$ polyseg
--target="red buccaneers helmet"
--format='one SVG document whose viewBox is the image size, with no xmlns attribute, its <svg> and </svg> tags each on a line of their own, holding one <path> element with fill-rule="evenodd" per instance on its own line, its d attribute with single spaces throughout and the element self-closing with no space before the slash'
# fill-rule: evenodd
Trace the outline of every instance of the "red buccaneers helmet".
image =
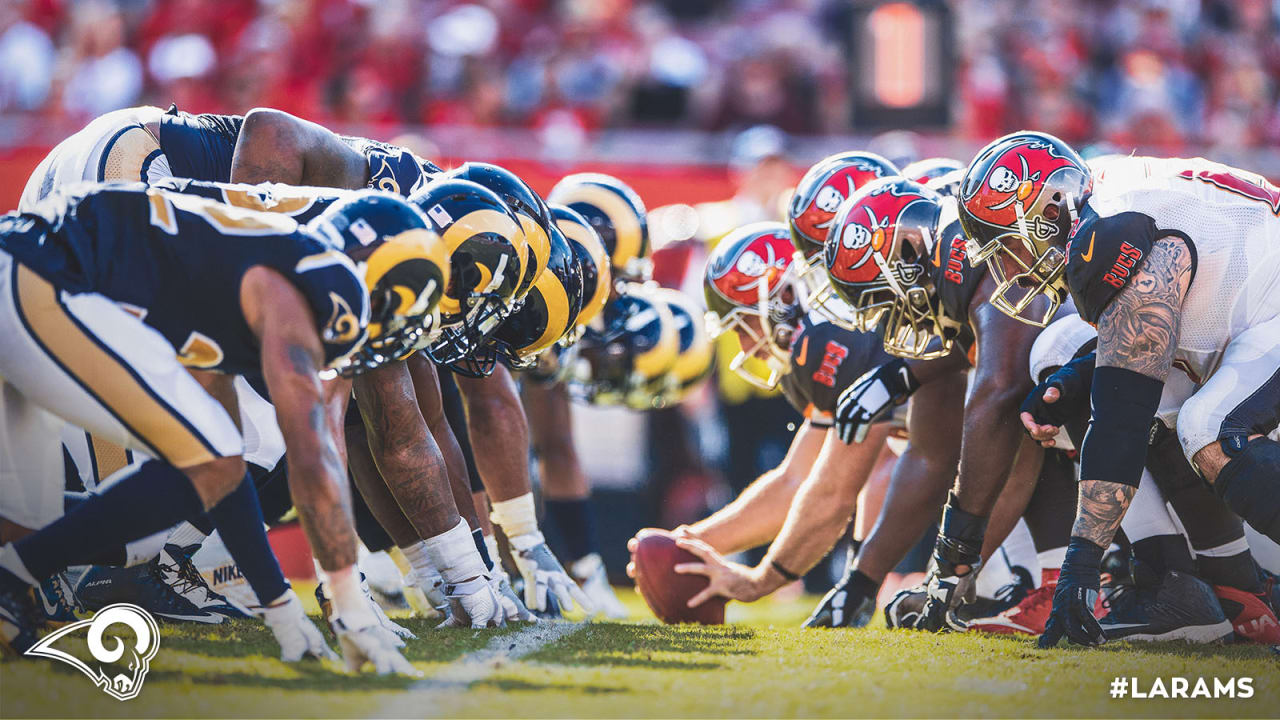
<svg viewBox="0 0 1280 720">
<path fill-rule="evenodd" d="M 990 303 L 1015 319 L 1038 326 L 1046 326 L 1066 295 L 1064 246 L 1080 208 L 1092 190 L 1092 174 L 1084 160 L 1064 142 L 1046 133 L 1020 132 L 1000 138 L 983 149 L 967 169 L 959 191 L 961 226 L 969 239 L 967 248 L 970 264 L 986 262 L 998 284 Z M 1044 314 L 1032 317 L 1025 313 L 1039 295 L 1050 298 Z"/>
<path fill-rule="evenodd" d="M 828 156 L 811 167 L 798 184 L 788 208 L 788 218 L 792 241 L 800 255 L 797 259 L 796 278 L 805 284 L 807 293 L 813 305 L 836 323 L 852 329 L 856 324 L 849 311 L 830 301 L 831 289 L 825 274 L 821 271 L 822 251 L 830 228 L 840 204 L 862 187 L 875 179 L 897 175 L 899 171 L 890 161 L 876 154 L 862 151 L 851 151 Z"/>
<path fill-rule="evenodd" d="M 791 268 L 796 254 L 787 226 L 776 222 L 761 222 L 745 226 L 731 232 L 719 242 L 709 256 L 704 276 L 704 292 L 707 308 L 707 328 L 712 337 L 739 329 L 744 340 L 742 348 L 729 367 L 755 386 L 772 389 L 789 368 L 792 333 L 804 312 Z M 768 375 L 760 375 L 748 360 L 753 357 L 763 361 Z"/>
<path fill-rule="evenodd" d="M 883 324 L 885 349 L 898 356 L 921 358 L 941 357 L 949 352 L 954 332 L 945 327 L 936 291 L 925 269 L 925 263 L 936 243 L 944 198 L 925 186 L 902 177 L 881 179 L 867 185 L 841 206 L 826 247 L 825 262 L 835 292 L 854 307 L 867 327 Z"/>
</svg>

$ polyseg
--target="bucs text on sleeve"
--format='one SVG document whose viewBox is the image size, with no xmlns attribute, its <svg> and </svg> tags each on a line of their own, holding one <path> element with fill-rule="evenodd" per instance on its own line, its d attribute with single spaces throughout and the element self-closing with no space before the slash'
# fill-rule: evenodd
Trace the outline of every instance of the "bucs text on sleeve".
<svg viewBox="0 0 1280 720">
<path fill-rule="evenodd" d="M 803 319 L 794 337 L 791 356 L 791 370 L 781 380 L 781 387 L 789 402 L 813 424 L 821 427 L 831 425 L 833 416 L 840 393 L 865 372 L 891 359 L 884 351 L 880 338 L 874 334 L 847 330 L 811 314 Z"/>
</svg>

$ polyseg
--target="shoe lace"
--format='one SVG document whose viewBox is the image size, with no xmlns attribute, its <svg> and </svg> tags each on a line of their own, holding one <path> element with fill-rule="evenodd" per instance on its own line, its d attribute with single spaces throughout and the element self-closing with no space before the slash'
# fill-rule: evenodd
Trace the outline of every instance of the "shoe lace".
<svg viewBox="0 0 1280 720">
<path fill-rule="evenodd" d="M 208 587 L 190 560 L 184 558 L 170 564 L 160 562 L 156 563 L 160 570 L 166 573 L 171 573 L 176 577 L 172 584 L 175 591 L 183 595 L 201 589 L 208 591 Z"/>
</svg>

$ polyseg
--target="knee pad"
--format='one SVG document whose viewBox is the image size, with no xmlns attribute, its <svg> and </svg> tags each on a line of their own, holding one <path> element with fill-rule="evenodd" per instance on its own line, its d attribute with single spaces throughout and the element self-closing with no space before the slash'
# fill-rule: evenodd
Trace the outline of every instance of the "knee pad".
<svg viewBox="0 0 1280 720">
<path fill-rule="evenodd" d="M 1275 541 L 1280 542 L 1280 444 L 1262 436 L 1248 443 L 1222 468 L 1214 485 L 1215 493 L 1236 513 L 1256 530 Z"/>
</svg>

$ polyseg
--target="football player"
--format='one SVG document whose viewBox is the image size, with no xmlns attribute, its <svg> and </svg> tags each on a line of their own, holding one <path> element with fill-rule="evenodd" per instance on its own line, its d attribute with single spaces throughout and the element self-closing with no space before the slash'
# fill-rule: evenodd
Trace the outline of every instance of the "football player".
<svg viewBox="0 0 1280 720">
<path fill-rule="evenodd" d="M 835 425 L 846 442 L 856 440 L 868 424 L 930 382 L 956 383 L 957 374 L 973 368 L 967 400 L 953 407 L 963 409 L 955 438 L 960 440 L 958 473 L 944 510 L 923 608 L 910 610 L 916 628 L 934 630 L 966 628 L 956 610 L 973 599 L 978 567 L 1001 543 L 1021 517 L 1035 488 L 1043 455 L 1010 420 L 1031 387 L 1027 361 L 1037 330 L 990 310 L 987 301 L 996 283 L 967 265 L 954 201 L 922 184 L 901 177 L 878 180 L 862 188 L 842 206 L 832 226 L 825 250 L 826 268 L 835 291 L 853 307 L 867 325 L 876 324 L 883 333 L 886 350 L 898 358 L 865 375 L 842 393 Z M 910 523 L 915 516 L 932 514 L 925 501 L 951 482 L 955 466 L 894 477 L 893 491 L 881 515 Z M 899 511 L 892 502 L 908 492 L 917 501 L 912 512 Z"/>
<path fill-rule="evenodd" d="M 1280 643 L 1280 627 L 1246 539 L 1240 519 L 1218 499 L 1187 462 L 1176 438 L 1177 400 L 1189 378 L 1171 377 L 1152 425 L 1142 482 L 1121 525 L 1132 552 L 1134 572 L 1130 573 L 1136 592 L 1108 594 L 1109 613 L 1099 621 L 1108 639 L 1181 639 L 1212 641 L 1222 638 L 1225 619 L 1240 638 L 1267 644 Z M 1088 397 L 1096 362 L 1096 332 L 1076 314 L 1053 322 L 1041 335 L 1032 350 L 1031 365 L 1040 382 L 1023 406 L 1023 421 L 1030 433 L 1056 426 L 1066 431 L 1043 444 L 1075 446 L 1083 438 L 1089 415 Z M 1210 600 L 1200 579 L 1210 584 L 1217 601 Z"/>
<path fill-rule="evenodd" d="M 1176 428 L 1184 455 L 1232 510 L 1273 541 L 1280 538 L 1280 444 L 1266 436 L 1276 428 L 1280 398 L 1280 295 L 1277 263 L 1268 261 L 1280 239 L 1280 190 L 1257 175 L 1203 160 L 1138 158 L 1124 165 L 1123 176 L 1096 183 L 1093 172 L 1068 145 L 1050 135 L 1023 132 L 999 139 L 980 152 L 966 172 L 959 194 L 971 263 L 986 263 L 999 284 L 991 302 L 1008 315 L 1037 324 L 1047 323 L 1047 311 L 1032 307 L 1043 296 L 1053 308 L 1070 294 L 1084 319 L 1098 327 L 1097 367 L 1092 379 L 1090 429 L 1083 442 L 1078 514 L 1042 646 L 1055 646 L 1064 636 L 1077 644 L 1098 645 L 1107 638 L 1093 614 L 1081 610 L 1097 596 L 1101 557 L 1133 499 L 1142 471 L 1147 435 L 1172 369 L 1187 375 L 1194 387 L 1181 403 Z"/>
<path fill-rule="evenodd" d="M 377 362 L 363 353 L 368 343 L 419 321 L 413 311 L 434 306 L 447 280 L 442 244 L 420 212 L 395 197 L 370 192 L 340 204 L 305 228 L 284 217 L 245 211 L 206 200 L 136 184 L 88 189 L 52 196 L 29 212 L 3 218 L 4 301 L 14 339 L 4 347 L 6 478 L 38 478 L 51 485 L 50 456 L 62 455 L 57 428 L 64 420 L 155 458 L 121 474 L 107 489 L 31 535 L 0 548 L 0 609 L 5 644 L 21 652 L 35 642 L 39 622 L 25 588 L 73 564 L 90 564 L 100 548 L 139 539 L 207 510 L 219 525 L 219 504 L 228 494 L 246 491 L 241 435 L 234 421 L 233 375 L 261 371 L 273 396 L 293 471 L 289 477 L 305 531 L 334 588 L 335 631 L 351 670 L 371 660 L 379 672 L 415 673 L 382 631 L 359 590 L 353 530 L 345 509 L 342 461 L 332 424 L 347 395 L 342 382 L 322 388 L 320 371 L 365 369 Z M 286 656 L 333 656 L 282 577 L 278 595 L 258 598 Z M 368 242 L 345 247 L 334 242 L 352 222 L 364 224 Z"/>
<path fill-rule="evenodd" d="M 730 504 L 696 524 L 678 528 L 679 543 L 703 561 L 676 566 L 676 572 L 707 575 L 711 584 L 690 601 L 691 608 L 717 595 L 745 601 L 755 600 L 800 577 L 824 557 L 848 525 L 857 497 L 883 450 L 890 428 L 888 422 L 875 425 L 866 444 L 842 444 L 830 429 L 838 392 L 860 373 L 888 359 L 875 335 L 846 330 L 809 311 L 803 285 L 797 278 L 796 254 L 787 225 L 767 222 L 745 226 L 727 235 L 709 256 L 703 281 L 707 305 L 721 332 L 736 332 L 744 355 L 733 366 L 753 382 L 782 389 L 791 404 L 806 416 L 782 464 L 759 478 Z M 755 568 L 727 561 L 723 556 L 771 542 L 769 551 Z M 862 625 L 875 608 L 873 595 L 870 606 L 836 607 L 834 624 L 846 624 L 844 614 L 860 614 Z M 746 356 L 763 361 L 766 370 L 754 371 Z"/>
</svg>

